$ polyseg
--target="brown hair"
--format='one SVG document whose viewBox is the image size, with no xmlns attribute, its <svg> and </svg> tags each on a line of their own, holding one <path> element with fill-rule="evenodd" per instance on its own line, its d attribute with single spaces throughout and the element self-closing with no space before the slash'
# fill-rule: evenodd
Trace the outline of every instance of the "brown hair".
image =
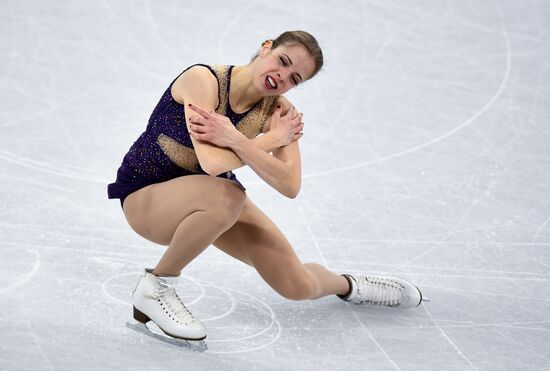
<svg viewBox="0 0 550 371">
<path fill-rule="evenodd" d="M 308 51 L 311 56 L 315 62 L 315 68 L 312 74 L 309 78 L 311 78 L 315 76 L 323 66 L 323 54 L 321 49 L 316 39 L 312 35 L 305 31 L 298 30 L 294 31 L 287 31 L 278 36 L 276 39 L 272 40 L 273 43 L 270 49 L 274 49 L 282 45 L 296 44 L 297 43 L 303 45 Z M 250 60 L 252 61 L 258 57 L 258 53 Z"/>
</svg>

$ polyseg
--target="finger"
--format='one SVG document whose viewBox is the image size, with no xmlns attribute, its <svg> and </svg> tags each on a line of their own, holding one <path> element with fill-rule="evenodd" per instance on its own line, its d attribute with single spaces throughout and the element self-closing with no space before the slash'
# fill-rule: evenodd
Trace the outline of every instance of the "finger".
<svg viewBox="0 0 550 371">
<path fill-rule="evenodd" d="M 287 117 L 291 118 L 292 116 L 292 107 L 287 110 L 286 111 L 283 116 L 283 112 L 281 108 L 281 117 Z"/>
<path fill-rule="evenodd" d="M 199 107 L 200 106 L 192 105 L 190 102 L 188 105 L 189 108 L 198 113 L 205 118 L 210 118 L 211 114 L 205 110 Z"/>
<path fill-rule="evenodd" d="M 191 134 L 193 138 L 204 141 L 207 141 L 207 134 L 195 132 L 192 132 Z"/>
<path fill-rule="evenodd" d="M 204 138 L 202 136 L 205 134 L 193 133 L 193 138 L 200 140 L 204 140 Z"/>
<path fill-rule="evenodd" d="M 204 126 L 208 121 L 204 118 L 199 116 L 193 116 L 188 119 L 190 123 L 197 124 L 195 125 L 200 125 Z"/>
<path fill-rule="evenodd" d="M 292 119 L 292 121 L 296 124 L 300 123 L 302 120 L 302 116 L 303 116 L 302 114 L 298 114 L 297 116 Z"/>
<path fill-rule="evenodd" d="M 294 110 L 294 114 L 291 117 L 291 118 L 293 121 L 296 120 L 301 121 L 301 114 L 299 112 L 295 111 Z"/>
<path fill-rule="evenodd" d="M 292 119 L 293 119 L 297 118 L 301 113 L 293 106 L 292 109 L 292 117 L 291 115 Z"/>
<path fill-rule="evenodd" d="M 296 115 L 296 110 L 294 106 L 292 106 L 288 111 L 288 113 L 287 113 L 291 119 L 295 119 L 294 118 Z"/>
<path fill-rule="evenodd" d="M 190 124 L 190 128 L 192 132 L 197 133 L 198 133 L 202 134 L 206 132 L 204 129 L 206 128 L 203 126 L 192 124 Z"/>
<path fill-rule="evenodd" d="M 301 133 L 296 133 L 293 137 L 293 141 L 295 141 L 301 138 L 302 138 L 303 134 L 304 133 L 299 132 Z"/>
</svg>

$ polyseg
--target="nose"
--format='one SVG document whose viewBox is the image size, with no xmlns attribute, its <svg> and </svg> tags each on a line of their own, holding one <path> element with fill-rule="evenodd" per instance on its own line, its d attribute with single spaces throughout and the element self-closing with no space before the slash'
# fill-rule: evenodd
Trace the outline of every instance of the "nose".
<svg viewBox="0 0 550 371">
<path fill-rule="evenodd" d="M 286 74 L 283 80 L 283 77 L 282 77 L 280 72 L 277 72 L 277 74 L 279 82 L 282 82 L 286 80 L 287 78 L 288 80 L 289 74 L 287 77 Z"/>
</svg>

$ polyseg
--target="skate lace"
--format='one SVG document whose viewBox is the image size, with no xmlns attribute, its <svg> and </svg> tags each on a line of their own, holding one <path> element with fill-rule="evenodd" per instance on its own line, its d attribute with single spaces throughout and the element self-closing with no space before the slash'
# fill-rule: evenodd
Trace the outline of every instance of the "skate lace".
<svg viewBox="0 0 550 371">
<path fill-rule="evenodd" d="M 168 309 L 176 320 L 179 320 L 185 323 L 192 321 L 194 318 L 190 311 L 186 307 L 177 294 L 175 289 L 175 285 L 161 281 L 159 281 L 160 286 L 157 292 L 158 297 L 165 303 Z"/>
<path fill-rule="evenodd" d="M 403 286 L 397 282 L 392 280 L 379 277 L 375 277 L 359 276 L 357 280 L 358 286 L 358 292 L 359 296 L 355 302 L 359 304 L 367 303 L 369 304 L 389 306 L 391 307 L 400 305 L 402 296 Z"/>
</svg>

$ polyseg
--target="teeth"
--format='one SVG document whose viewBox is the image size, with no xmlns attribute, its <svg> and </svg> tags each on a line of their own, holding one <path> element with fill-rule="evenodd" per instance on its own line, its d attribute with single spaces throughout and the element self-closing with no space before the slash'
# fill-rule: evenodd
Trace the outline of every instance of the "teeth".
<svg viewBox="0 0 550 371">
<path fill-rule="evenodd" d="M 275 89 L 276 88 L 275 83 L 271 77 L 269 75 L 267 78 L 269 83 L 271 87 Z"/>
</svg>

